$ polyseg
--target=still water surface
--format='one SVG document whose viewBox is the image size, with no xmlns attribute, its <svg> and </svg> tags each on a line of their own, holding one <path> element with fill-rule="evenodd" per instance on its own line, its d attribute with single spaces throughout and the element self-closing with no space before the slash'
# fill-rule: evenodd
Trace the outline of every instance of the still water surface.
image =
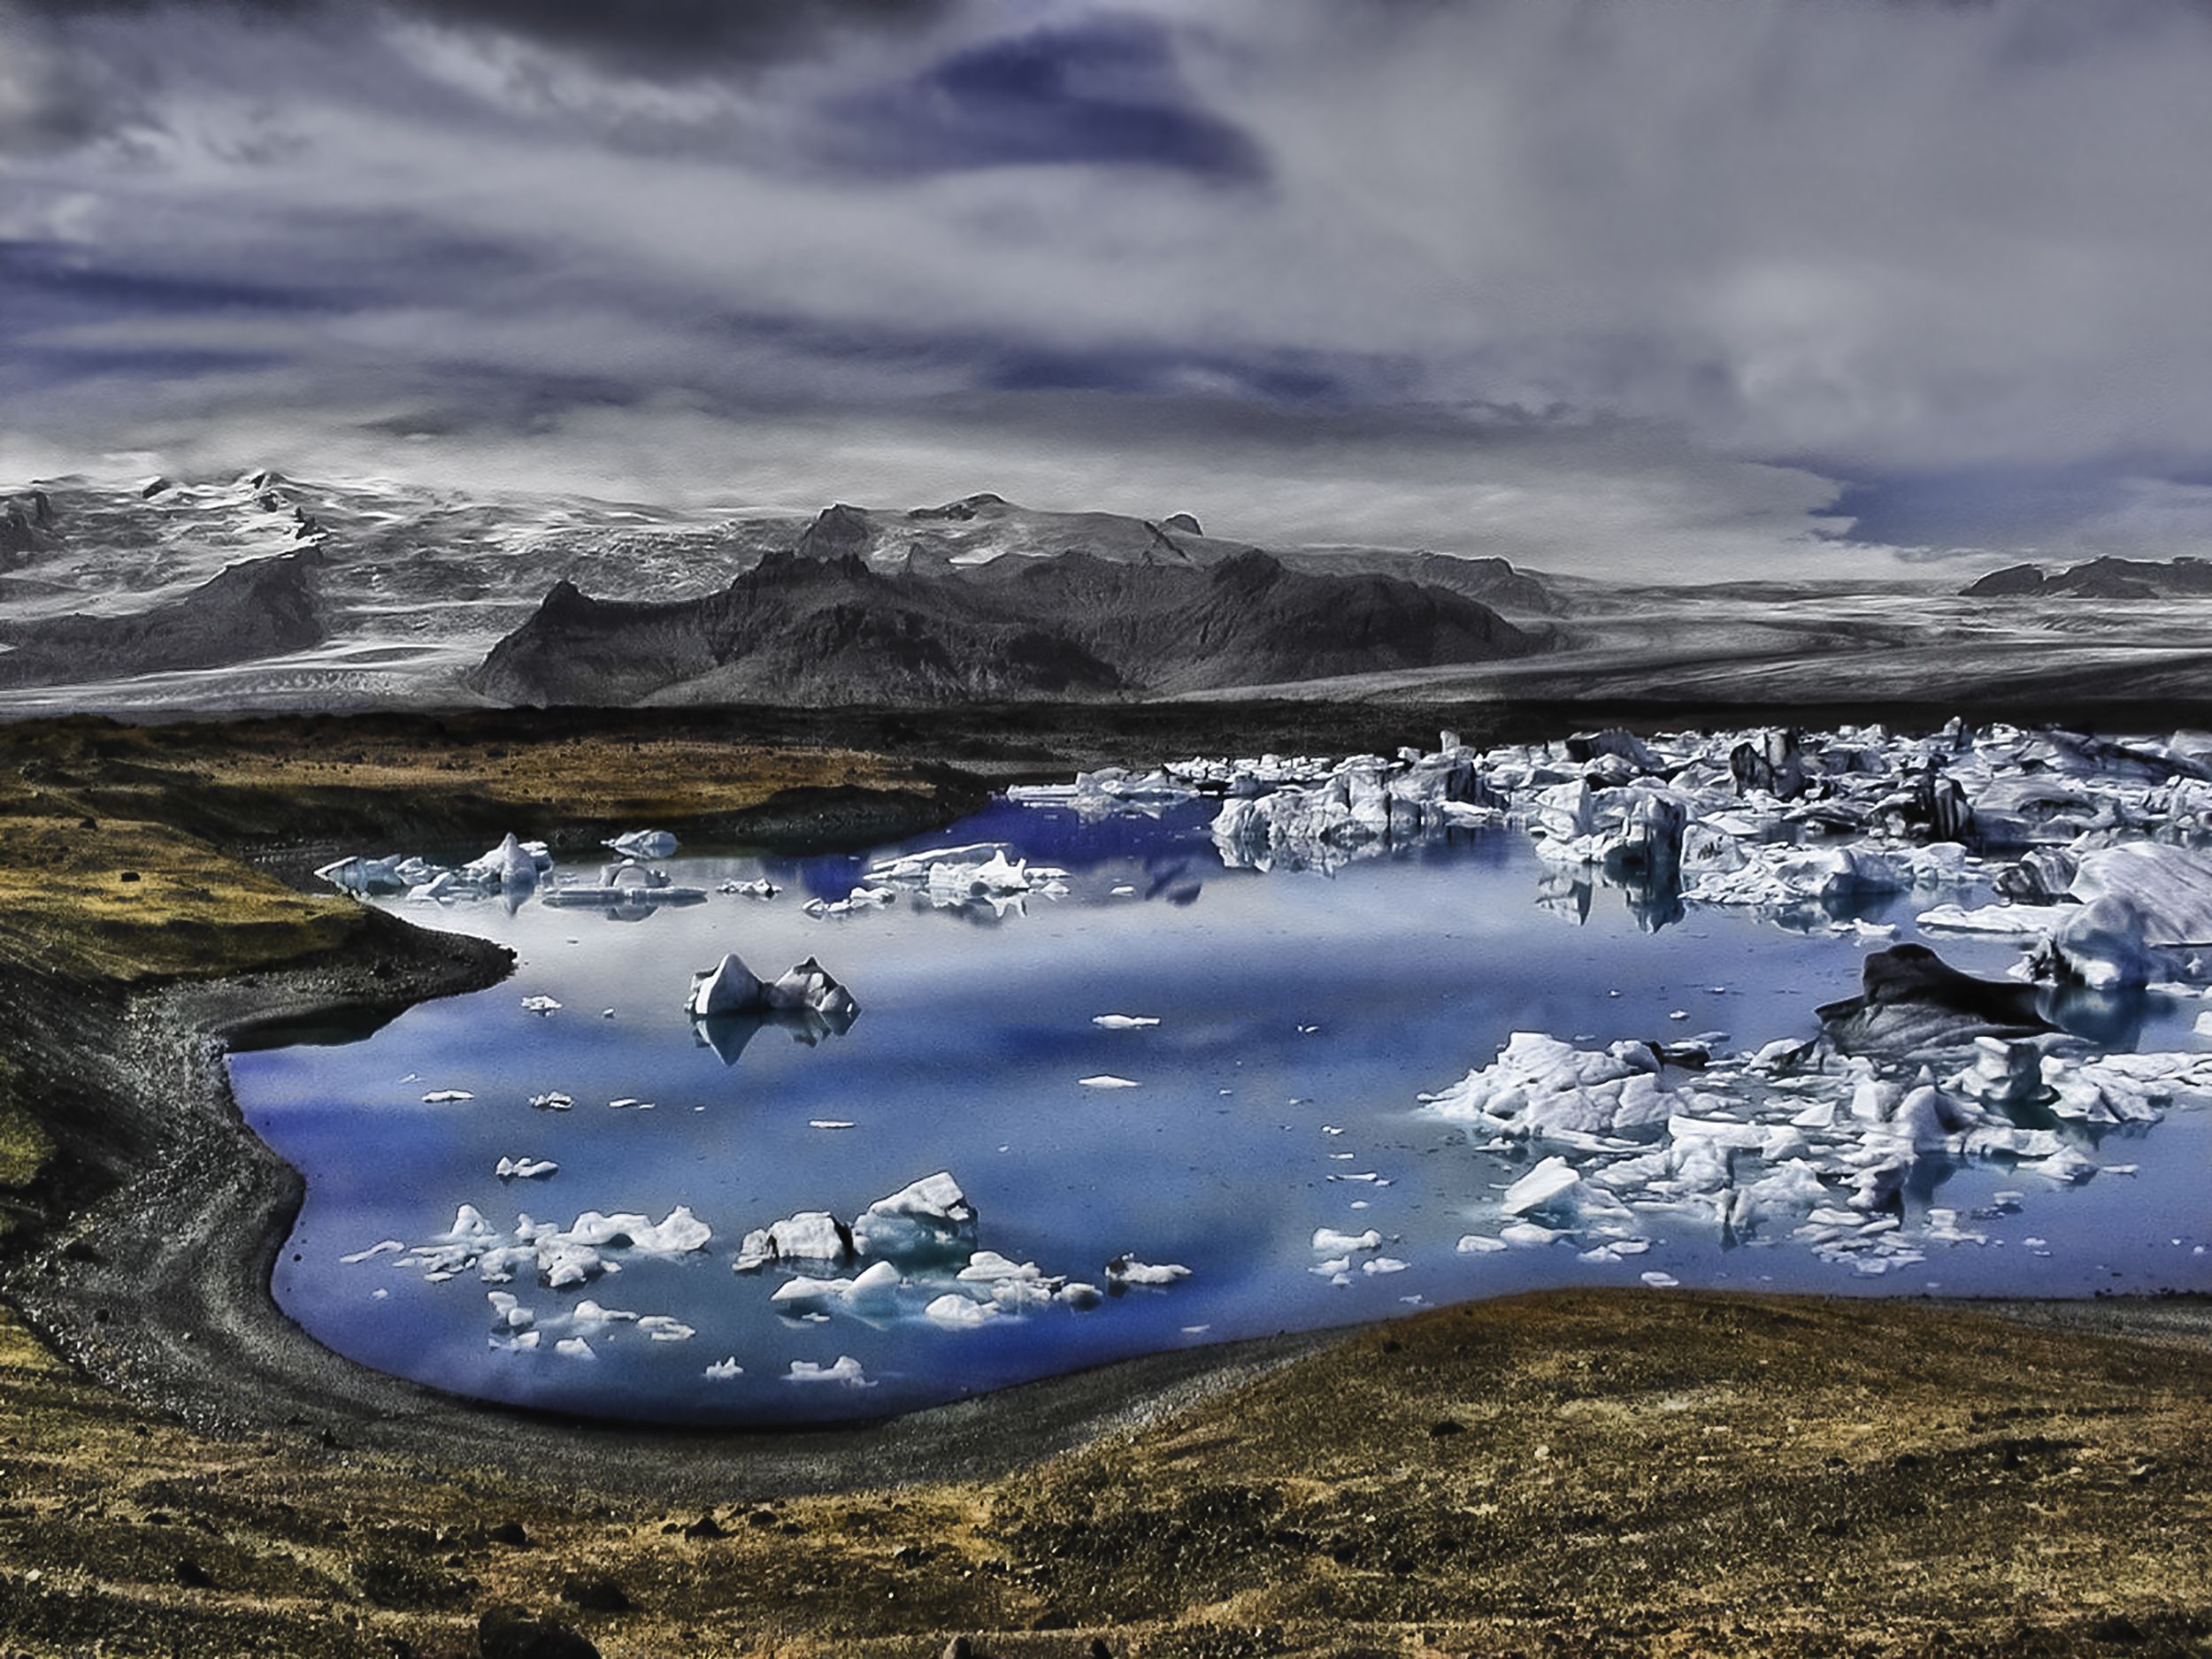
<svg viewBox="0 0 2212 1659">
<path fill-rule="evenodd" d="M 2207 1286 L 2208 1114 L 2177 1111 L 2125 1147 L 2108 1135 L 2098 1156 L 2139 1170 L 2065 1190 L 1999 1165 L 1964 1165 L 1906 1195 L 1971 1214 L 2001 1190 L 2031 1188 L 2024 1210 L 1974 1223 L 1990 1237 L 1871 1283 L 1787 1241 L 1742 1248 L 1687 1213 L 1658 1226 L 1650 1253 L 1620 1263 L 1584 1263 L 1565 1245 L 1465 1255 L 1456 1240 L 1498 1225 L 1497 1191 L 1525 1169 L 1417 1108 L 1522 1029 L 1601 1043 L 1724 1032 L 1732 1049 L 1813 1033 L 1815 1006 L 1855 990 L 1863 945 L 1701 910 L 1655 932 L 1621 893 L 1540 900 L 1547 872 L 1517 831 L 1465 832 L 1322 875 L 1226 870 L 1206 833 L 1210 805 L 1085 823 L 1071 812 L 1004 804 L 893 851 L 990 841 L 1067 872 L 1065 896 L 936 909 L 918 895 L 842 918 L 806 916 L 804 897 L 842 898 L 873 858 L 683 856 L 664 867 L 695 887 L 769 875 L 787 889 L 770 902 L 727 895 L 630 920 L 540 905 L 398 906 L 411 920 L 488 935 L 517 949 L 519 971 L 497 988 L 419 1007 L 364 1041 L 237 1054 L 232 1076 L 250 1125 L 307 1177 L 308 1200 L 274 1276 L 278 1302 L 324 1343 L 368 1365 L 467 1394 L 564 1410 L 640 1418 L 772 1422 L 893 1412 L 1149 1350 L 1354 1321 L 1530 1287 L 1628 1283 L 1661 1271 L 1687 1285 L 1849 1292 L 2063 1294 Z M 741 1234 L 801 1210 L 854 1217 L 872 1202 L 939 1169 L 951 1171 L 977 1210 L 981 1248 L 1098 1286 L 1114 1256 L 1189 1267 L 1180 1284 L 949 1330 L 920 1314 L 932 1288 L 885 1316 L 793 1319 L 770 1306 L 788 1271 L 732 1272 Z M 578 1291 L 544 1290 L 526 1271 L 502 1287 L 537 1317 L 537 1348 L 495 1348 L 487 1287 L 472 1270 L 437 1283 L 393 1254 L 342 1262 L 380 1240 L 434 1240 L 466 1203 L 503 1230 L 522 1212 L 565 1225 L 586 1210 L 662 1217 L 681 1203 L 714 1229 L 708 1248 L 675 1258 L 614 1255 L 623 1270 Z M 733 950 L 765 977 L 817 956 L 863 1008 L 850 1031 L 809 1046 L 771 1025 L 731 1056 L 698 1043 L 681 1007 L 691 972 Z M 1333 1284 L 1313 1272 L 1315 1229 L 1379 1230 L 1399 1270 Z M 2151 1002 L 2139 1046 L 2194 1050 L 2193 1003 Z M 669 1316 L 696 1335 L 659 1341 L 635 1325 L 575 1320 L 582 1301 L 632 1314 Z M 1932 941 L 1961 966 L 1998 972 L 2014 954 L 2005 944 Z M 859 1360 L 868 1386 L 791 1381 L 790 1365 Z M 549 1179 L 501 1181 L 502 1156 L 557 1161 Z M 1092 1023 L 1110 1012 L 1157 1018 L 1157 1026 L 1116 1032 Z M 1911 900 L 1870 914 L 1914 937 Z M 567 1112 L 528 1104 L 550 1090 L 573 1097 Z M 1078 1080 L 1103 1074 L 1138 1085 L 1102 1090 Z"/>
</svg>

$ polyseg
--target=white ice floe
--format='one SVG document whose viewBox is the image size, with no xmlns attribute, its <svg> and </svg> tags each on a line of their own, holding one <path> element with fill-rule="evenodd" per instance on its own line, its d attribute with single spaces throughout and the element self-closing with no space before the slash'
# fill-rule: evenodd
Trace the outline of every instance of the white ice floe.
<svg viewBox="0 0 2212 1659">
<path fill-rule="evenodd" d="M 1133 1088 L 1141 1086 L 1137 1081 L 1110 1074 L 1096 1074 L 1077 1079 L 1080 1086 L 1092 1088 L 1108 1090 Z"/>
<path fill-rule="evenodd" d="M 956 1252 L 965 1256 L 975 1248 L 976 1213 L 951 1173 L 940 1171 L 872 1203 L 854 1223 L 851 1231 L 855 1251 L 864 1256 L 902 1258 Z"/>
<path fill-rule="evenodd" d="M 500 1157 L 495 1168 L 495 1175 L 502 1179 L 536 1179 L 547 1178 L 558 1171 L 559 1164 L 553 1160 L 534 1159 L 526 1157 Z"/>
<path fill-rule="evenodd" d="M 387 1239 L 359 1251 L 342 1256 L 341 1261 L 346 1264 L 357 1264 L 383 1255 L 404 1253 L 408 1247 L 401 1240 Z"/>
<path fill-rule="evenodd" d="M 1094 1017 L 1092 1024 L 1104 1029 L 1120 1031 L 1141 1029 L 1158 1026 L 1162 1023 L 1159 1018 L 1112 1013 Z"/>
<path fill-rule="evenodd" d="M 703 1369 L 703 1376 L 710 1380 L 731 1380 L 744 1375 L 744 1369 L 733 1356 L 710 1364 Z"/>
<path fill-rule="evenodd" d="M 572 1096 L 558 1091 L 549 1091 L 531 1096 L 528 1102 L 533 1108 L 546 1110 L 568 1110 L 573 1107 Z"/>
<path fill-rule="evenodd" d="M 472 1101 L 476 1096 L 470 1091 L 456 1089 L 442 1089 L 424 1094 L 421 1098 L 425 1104 L 454 1103 Z"/>
<path fill-rule="evenodd" d="M 734 1266 L 740 1271 L 754 1271 L 766 1264 L 787 1261 L 837 1263 L 849 1259 L 855 1249 L 850 1228 L 826 1211 L 804 1211 L 745 1234 Z"/>
<path fill-rule="evenodd" d="M 556 1352 L 566 1358 L 588 1361 L 596 1360 L 596 1356 L 589 1341 L 581 1337 L 570 1337 L 558 1340 L 555 1345 Z"/>
<path fill-rule="evenodd" d="M 526 1011 L 541 1016 L 548 1016 L 562 1008 L 563 1004 L 549 995 L 536 995 L 522 997 L 520 1005 Z"/>
<path fill-rule="evenodd" d="M 1130 1257 L 1124 1257 L 1109 1263 L 1107 1269 L 1110 1282 L 1117 1280 L 1125 1285 L 1152 1287 L 1165 1287 L 1190 1277 L 1192 1270 L 1180 1263 L 1150 1264 Z"/>
<path fill-rule="evenodd" d="M 1381 1233 L 1371 1229 L 1358 1234 L 1349 1234 L 1327 1227 L 1317 1228 L 1312 1237 L 1311 1248 L 1317 1252 L 1335 1254 L 1380 1249 L 1384 1241 Z"/>
<path fill-rule="evenodd" d="M 784 1379 L 792 1384 L 840 1386 L 856 1388 L 875 1386 L 866 1376 L 860 1362 L 849 1356 L 841 1356 L 827 1366 L 813 1362 L 793 1360 Z"/>
<path fill-rule="evenodd" d="M 672 856 L 677 852 L 680 843 L 672 833 L 658 830 L 638 830 L 626 833 L 601 843 L 624 857 L 644 860 L 664 859 Z"/>
<path fill-rule="evenodd" d="M 978 1302 L 963 1294 L 949 1293 L 932 1300 L 924 1310 L 925 1315 L 932 1323 L 955 1329 L 973 1328 L 1002 1317 L 1002 1310 L 995 1302 Z"/>
</svg>

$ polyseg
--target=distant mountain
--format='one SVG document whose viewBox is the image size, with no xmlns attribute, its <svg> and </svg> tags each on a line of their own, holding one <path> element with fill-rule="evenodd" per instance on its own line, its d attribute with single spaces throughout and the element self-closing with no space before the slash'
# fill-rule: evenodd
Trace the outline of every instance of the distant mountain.
<svg viewBox="0 0 2212 1659">
<path fill-rule="evenodd" d="M 1962 590 L 1968 597 L 2065 597 L 2113 599 L 2212 596 L 2212 561 L 2185 556 L 2163 562 L 2131 560 L 2106 557 L 2048 573 L 2034 565 L 2014 565 L 1990 573 Z"/>
<path fill-rule="evenodd" d="M 996 562 L 1082 555 L 1110 562 L 1193 566 L 1212 565 L 1256 549 L 1247 544 L 1205 537 L 1194 517 L 1183 512 L 1158 521 L 1106 512 L 1060 512 L 1022 508 L 988 492 L 934 507 L 890 512 L 840 503 L 825 511 L 809 526 L 796 546 L 802 557 L 818 558 L 857 557 L 879 572 L 924 571 L 987 566 Z"/>
<path fill-rule="evenodd" d="M 906 511 L 840 504 L 818 514 L 677 510 L 565 495 L 450 491 L 381 480 L 316 481 L 258 468 L 225 480 L 157 479 L 127 484 L 67 476 L 0 490 L 0 642 L 1 710 L 362 709 L 475 697 L 488 651 L 531 621 L 558 582 L 604 602 L 653 606 L 715 598 L 767 559 L 858 563 L 872 576 L 949 580 L 977 589 L 951 598 L 918 591 L 867 617 L 792 615 L 798 646 L 785 657 L 743 643 L 768 626 L 729 618 L 703 652 L 659 671 L 601 664 L 610 696 L 649 681 L 669 696 L 765 696 L 774 684 L 836 688 L 869 683 L 893 698 L 1076 694 L 1184 682 L 1185 671 L 1138 651 L 1150 638 L 1182 639 L 1164 611 L 1169 587 L 1111 601 L 1141 608 L 1148 630 L 1115 655 L 1016 581 L 1027 572 L 1079 560 L 1061 580 L 1070 595 L 1099 585 L 1088 565 L 1204 574 L 1260 551 L 1247 542 L 1206 534 L 1195 516 L 1040 511 L 987 493 Z M 1323 672 L 1494 653 L 1494 641 L 1465 616 L 1395 610 L 1368 595 L 1377 611 L 1371 663 L 1334 647 L 1325 629 L 1296 651 L 1270 643 L 1255 621 L 1215 617 L 1181 655 L 1214 664 L 1194 673 L 1290 679 Z M 1380 576 L 1455 594 L 1513 618 L 1549 617 L 1565 608 L 1549 585 L 1502 562 L 1359 547 L 1276 554 L 1276 568 L 1302 577 Z M 315 636 L 272 588 L 267 625 L 204 626 L 238 578 L 193 598 L 235 567 L 292 555 L 305 557 Z M 1266 606 L 1308 603 L 1294 582 L 1271 588 Z M 1194 587 L 1171 606 L 1197 613 L 1212 601 Z M 1275 639 L 1298 637 L 1293 620 L 1274 616 Z M 853 603 L 886 606 L 882 591 Z"/>
<path fill-rule="evenodd" d="M 1277 555 L 1289 568 L 1321 574 L 1376 574 L 1448 588 L 1510 615 L 1552 616 L 1563 614 L 1569 607 L 1562 595 L 1544 581 L 1501 557 L 1454 556 L 1425 550 L 1407 551 L 1356 548 L 1327 548 L 1293 550 Z"/>
<path fill-rule="evenodd" d="M 1113 513 L 1048 511 L 1020 507 L 987 492 L 935 507 L 889 512 L 839 503 L 818 514 L 795 544 L 802 557 L 857 557 L 881 572 L 964 570 L 1008 577 L 1033 565 L 1078 557 L 1114 565 L 1206 568 L 1264 550 L 1286 568 L 1318 576 L 1380 575 L 1443 588 L 1508 612 L 1552 616 L 1565 609 L 1558 596 L 1541 581 L 1502 559 L 1362 547 L 1262 549 L 1252 544 L 1205 535 L 1196 517 L 1183 511 L 1156 520 Z"/>
<path fill-rule="evenodd" d="M 859 701 L 927 702 L 985 695 L 1063 695 L 1113 689 L 1119 678 L 1071 640 L 1018 618 L 975 611 L 964 603 L 965 590 L 932 582 L 882 576 L 855 557 L 831 559 L 772 553 L 720 593 L 693 601 L 641 603 L 595 600 L 565 581 L 555 588 L 534 616 L 495 647 L 474 679 L 475 688 L 497 701 L 541 704 L 625 705 L 671 693 L 676 701 L 827 703 Z"/>
<path fill-rule="evenodd" d="M 0 654 L 0 686 L 66 684 L 222 666 L 290 654 L 316 646 L 326 637 L 316 607 L 311 553 L 257 559 L 230 566 L 182 597 L 135 613 L 111 616 L 75 613 L 24 622 L 0 622 L 0 641 L 12 648 Z"/>
<path fill-rule="evenodd" d="M 918 703 L 976 698 L 1178 691 L 1316 679 L 1338 673 L 1491 660 L 1525 654 L 1535 642 L 1486 607 L 1453 593 L 1382 577 L 1333 578 L 1291 571 L 1264 554 L 1249 552 L 1206 565 L 1118 561 L 1084 551 L 1038 559 L 985 576 L 955 565 L 887 572 L 856 553 L 771 555 L 718 595 L 663 605 L 590 600 L 568 583 L 556 588 L 534 618 L 495 647 L 471 683 L 483 695 L 514 703 L 611 705 L 641 702 Z"/>
</svg>

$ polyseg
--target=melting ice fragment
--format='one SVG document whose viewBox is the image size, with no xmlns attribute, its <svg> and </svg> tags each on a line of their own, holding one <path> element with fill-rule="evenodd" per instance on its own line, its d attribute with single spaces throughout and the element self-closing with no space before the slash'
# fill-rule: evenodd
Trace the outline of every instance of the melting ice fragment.
<svg viewBox="0 0 2212 1659">
<path fill-rule="evenodd" d="M 643 860 L 664 859 L 672 856 L 678 850 L 680 843 L 672 833 L 658 830 L 635 830 L 601 842 L 623 857 Z"/>
<path fill-rule="evenodd" d="M 795 1384 L 826 1384 L 857 1388 L 875 1386 L 865 1376 L 860 1362 L 849 1356 L 841 1356 L 827 1367 L 813 1362 L 794 1360 L 784 1380 Z"/>
</svg>

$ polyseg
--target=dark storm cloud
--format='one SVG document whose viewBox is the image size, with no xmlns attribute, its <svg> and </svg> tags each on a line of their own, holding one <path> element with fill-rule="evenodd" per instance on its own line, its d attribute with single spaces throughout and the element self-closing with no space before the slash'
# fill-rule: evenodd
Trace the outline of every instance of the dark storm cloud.
<svg viewBox="0 0 2212 1659">
<path fill-rule="evenodd" d="M 316 22 L 374 10 L 455 28 L 487 31 L 592 56 L 621 72 L 686 77 L 718 72 L 733 64 L 764 61 L 827 50 L 841 35 L 854 30 L 910 30 L 924 27 L 952 8 L 956 0 L 23 0 L 26 10 L 64 19 L 100 12 L 169 12 L 212 19 L 227 14 Z"/>
<path fill-rule="evenodd" d="M 1250 135 L 1194 104 L 1176 68 L 1171 39 L 1163 26 L 1145 19 L 1110 17 L 1073 27 L 1044 27 L 965 47 L 900 84 L 864 89 L 839 99 L 832 111 L 841 157 L 886 171 L 921 172 L 1010 165 L 1089 165 L 1157 166 L 1226 181 L 1255 183 L 1265 175 L 1264 159 Z"/>
</svg>

